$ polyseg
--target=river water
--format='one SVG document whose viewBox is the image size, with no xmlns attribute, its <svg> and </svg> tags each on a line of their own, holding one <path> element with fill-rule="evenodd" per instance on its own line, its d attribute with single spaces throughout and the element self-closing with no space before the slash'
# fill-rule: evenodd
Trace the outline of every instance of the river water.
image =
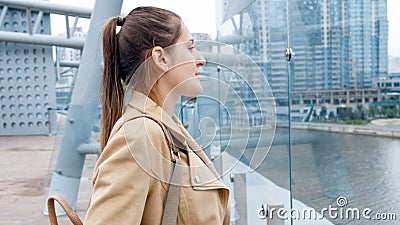
<svg viewBox="0 0 400 225">
<path fill-rule="evenodd" d="M 358 208 L 362 214 L 362 209 L 369 208 L 373 211 L 369 215 L 374 218 L 375 213 L 396 213 L 397 221 L 369 220 L 363 219 L 360 213 L 361 219 L 341 219 L 327 218 L 335 224 L 400 224 L 400 139 L 367 136 L 302 130 L 292 130 L 292 136 L 293 142 L 291 147 L 292 161 L 292 193 L 294 198 L 317 210 L 331 206 L 339 208 L 336 201 L 338 197 L 345 197 L 348 204 L 342 208 Z M 288 145 L 273 145 L 265 161 L 257 170 L 266 177 L 285 189 L 289 189 Z M 278 137 L 287 136 L 287 131 L 281 129 L 276 132 Z"/>
</svg>

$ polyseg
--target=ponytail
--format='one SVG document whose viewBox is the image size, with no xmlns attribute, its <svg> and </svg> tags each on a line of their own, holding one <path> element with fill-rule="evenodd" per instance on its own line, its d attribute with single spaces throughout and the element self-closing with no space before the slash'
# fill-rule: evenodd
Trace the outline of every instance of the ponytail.
<svg viewBox="0 0 400 225">
<path fill-rule="evenodd" d="M 123 84 L 133 84 L 129 88 L 136 90 L 136 84 L 145 85 L 151 85 L 151 77 L 146 77 L 145 73 L 141 74 L 135 74 L 135 72 L 146 59 L 146 54 L 151 49 L 156 46 L 166 47 L 176 43 L 180 36 L 182 31 L 182 20 L 178 15 L 168 10 L 155 7 L 137 7 L 131 11 L 125 18 L 117 17 L 111 18 L 106 24 L 103 30 L 103 47 L 104 67 L 101 86 L 102 118 L 100 128 L 100 152 L 105 147 L 112 129 L 117 120 L 121 117 L 124 105 L 124 89 Z M 121 26 L 120 32 L 116 33 L 117 26 Z"/>
<path fill-rule="evenodd" d="M 102 115 L 100 127 L 100 152 L 102 152 L 109 138 L 112 128 L 118 119 L 122 116 L 124 93 L 122 82 L 119 75 L 118 66 L 119 65 L 118 58 L 118 47 L 116 29 L 118 18 L 118 16 L 109 20 L 106 24 L 103 30 L 103 48 L 104 68 L 101 83 L 101 89 Z"/>
</svg>

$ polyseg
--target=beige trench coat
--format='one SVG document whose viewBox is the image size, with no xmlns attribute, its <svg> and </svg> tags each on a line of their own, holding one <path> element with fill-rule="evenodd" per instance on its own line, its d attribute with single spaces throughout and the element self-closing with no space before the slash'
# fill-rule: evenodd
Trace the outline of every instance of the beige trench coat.
<svg viewBox="0 0 400 225">
<path fill-rule="evenodd" d="M 230 210 L 228 201 L 229 191 L 225 186 L 207 157 L 196 142 L 188 133 L 175 115 L 170 116 L 152 100 L 141 93 L 135 91 L 132 96 L 122 118 L 118 120 L 111 133 L 109 141 L 100 156 L 95 168 L 93 180 L 93 191 L 90 204 L 85 219 L 85 225 L 99 224 L 116 225 L 160 225 L 163 211 L 163 204 L 166 197 L 171 170 L 171 153 L 161 128 L 158 124 L 150 119 L 141 117 L 130 121 L 131 117 L 143 114 L 147 114 L 162 121 L 180 145 L 181 149 L 187 150 L 186 154 L 181 152 L 180 154 L 182 161 L 182 185 L 178 208 L 177 225 L 228 225 L 230 221 Z"/>
</svg>

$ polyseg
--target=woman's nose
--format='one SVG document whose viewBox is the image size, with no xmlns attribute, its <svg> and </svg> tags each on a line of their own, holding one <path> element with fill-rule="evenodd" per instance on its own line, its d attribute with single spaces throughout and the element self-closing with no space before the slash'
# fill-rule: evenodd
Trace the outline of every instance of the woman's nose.
<svg viewBox="0 0 400 225">
<path fill-rule="evenodd" d="M 203 60 L 196 60 L 196 65 L 197 67 L 201 67 L 206 65 L 206 60 L 202 59 Z"/>
<path fill-rule="evenodd" d="M 197 55 L 196 60 L 196 65 L 197 67 L 201 67 L 206 65 L 206 61 L 202 55 L 197 51 L 196 50 Z"/>
</svg>

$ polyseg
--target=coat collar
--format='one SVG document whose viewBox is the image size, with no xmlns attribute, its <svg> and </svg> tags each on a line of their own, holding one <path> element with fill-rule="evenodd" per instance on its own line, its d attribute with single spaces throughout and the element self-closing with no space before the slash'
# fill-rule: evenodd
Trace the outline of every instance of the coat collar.
<svg viewBox="0 0 400 225">
<path fill-rule="evenodd" d="M 182 132 L 179 126 L 181 123 L 174 113 L 172 116 L 150 98 L 142 93 L 134 90 L 130 99 L 128 105 L 129 106 L 139 111 L 140 114 L 144 114 L 149 115 L 157 119 L 163 123 L 171 133 L 179 142 L 173 142 L 178 147 L 183 148 L 186 143 L 186 137 Z M 133 112 L 129 112 L 133 110 L 129 110 L 128 107 L 125 112 L 129 118 L 132 114 L 136 114 Z"/>
</svg>

